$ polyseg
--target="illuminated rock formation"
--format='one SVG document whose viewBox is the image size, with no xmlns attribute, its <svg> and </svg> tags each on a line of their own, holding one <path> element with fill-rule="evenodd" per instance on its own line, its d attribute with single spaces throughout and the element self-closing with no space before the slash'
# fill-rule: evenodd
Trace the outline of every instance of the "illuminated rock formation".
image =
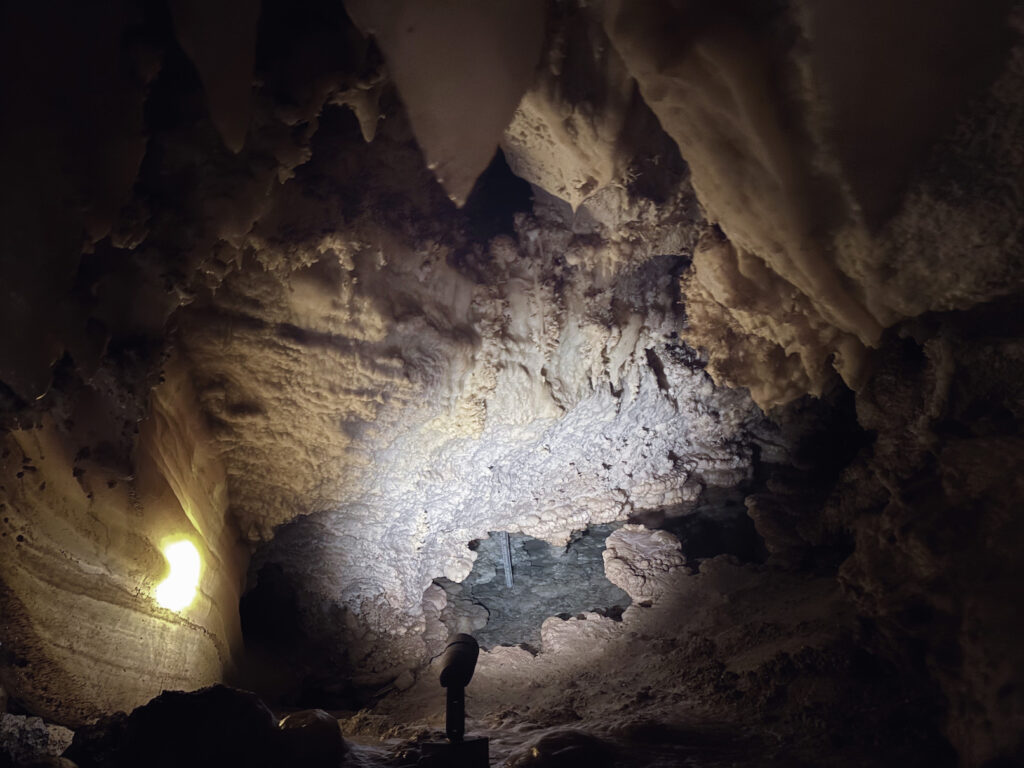
<svg viewBox="0 0 1024 768">
<path fill-rule="evenodd" d="M 102 712 L 140 705 L 166 688 L 189 688 L 223 679 L 241 645 L 237 608 L 245 562 L 228 515 L 224 472 L 196 410 L 190 384 L 180 368 L 168 366 L 165 381 L 153 391 L 149 416 L 139 425 L 134 457 L 117 454 L 120 436 L 113 390 L 89 389 L 60 423 L 47 415 L 38 426 L 11 431 L 5 438 L 2 451 L 3 535 L 0 541 L 5 650 L 8 655 L 3 677 L 25 708 L 73 725 Z M 190 542 L 199 556 L 198 593 L 185 604 L 176 599 L 174 609 L 162 607 L 160 586 L 170 574 L 162 550 L 167 542 Z"/>
</svg>

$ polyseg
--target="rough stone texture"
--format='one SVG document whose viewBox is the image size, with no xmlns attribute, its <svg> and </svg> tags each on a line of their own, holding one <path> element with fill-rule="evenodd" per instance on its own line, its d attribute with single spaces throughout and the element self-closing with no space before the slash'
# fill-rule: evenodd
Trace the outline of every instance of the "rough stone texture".
<svg viewBox="0 0 1024 768">
<path fill-rule="evenodd" d="M 641 525 L 628 525 L 616 531 L 609 537 L 603 557 L 608 579 L 623 589 L 635 601 L 651 600 L 659 596 L 666 587 L 658 581 L 670 580 L 674 571 L 686 565 L 686 559 L 682 554 L 680 541 L 669 532 L 661 530 L 650 530 Z"/>
<path fill-rule="evenodd" d="M 716 12 L 694 13 L 667 3 L 652 3 L 638 10 L 625 3 L 610 3 L 606 19 L 609 35 L 665 131 L 675 139 L 692 172 L 694 187 L 709 217 L 729 241 L 701 251 L 696 278 L 686 283 L 692 343 L 709 350 L 712 372 L 723 380 L 747 385 L 762 407 L 788 401 L 801 390 L 819 394 L 830 363 L 854 389 L 863 384 L 865 348 L 877 345 L 882 327 L 926 311 L 964 307 L 1020 289 L 1020 274 L 1005 254 L 1021 252 L 1016 206 L 1021 174 L 1019 120 L 1002 118 L 1020 113 L 1021 47 L 1009 48 L 1008 3 L 992 3 L 979 14 L 972 3 L 956 2 L 924 31 L 910 20 L 913 4 L 899 3 L 864 11 L 837 10 L 839 4 L 797 4 L 783 11 L 768 7 L 727 24 Z M 927 175 L 916 175 L 930 149 L 924 149 L 958 120 L 960 127 L 934 149 Z M 872 139 L 893 118 L 901 127 L 882 142 Z M 662 34 L 665 28 L 687 29 L 684 40 Z M 957 75 L 946 81 L 937 72 L 953 66 Z M 765 34 L 790 27 L 798 34 Z M 982 101 L 967 101 L 989 87 Z M 913 39 L 912 45 L 880 42 Z M 897 204 L 908 184 L 912 190 Z"/>
<path fill-rule="evenodd" d="M 347 746 L 343 738 L 337 719 L 323 710 L 305 710 L 289 714 L 279 724 L 283 739 L 284 749 L 291 764 L 305 766 L 309 768 L 337 768 L 347 752 Z"/>
<path fill-rule="evenodd" d="M 267 77 L 264 90 L 253 93 L 253 139 L 237 157 L 227 149 L 206 110 L 210 96 L 178 41 L 168 9 L 126 3 L 92 11 L 68 2 L 57 8 L 3 8 L 3 69 L 22 73 L 4 80 L 0 141 L 4 164 L 23 180 L 3 193 L 0 362 L 3 534 L 0 543 L 0 631 L 3 653 L 0 677 L 21 707 L 71 723 L 142 703 L 165 687 L 194 687 L 223 678 L 240 646 L 236 605 L 245 567 L 235 522 L 227 512 L 223 466 L 206 438 L 209 419 L 195 407 L 190 375 L 167 363 L 167 317 L 199 287 L 216 282 L 234 255 L 230 243 L 251 227 L 268 188 L 304 159 L 310 133 L 292 127 L 313 118 L 335 87 L 341 96 L 372 70 L 354 73 L 367 47 L 338 4 L 315 19 L 269 2 L 262 4 L 257 65 Z M 169 536 L 187 535 L 198 544 L 204 561 L 200 597 L 189 611 L 176 615 L 155 607 L 150 593 L 167 568 L 158 547 Z M 283 40 L 298 18 L 309 36 L 300 51 Z M 53 88 L 68 88 L 66 98 L 55 100 L 44 95 Z M 290 92 L 286 105 L 266 94 Z M 170 383 L 151 394 L 163 373 Z"/>
<path fill-rule="evenodd" d="M 602 558 L 605 542 L 615 526 L 591 526 L 562 547 L 521 535 L 511 535 L 513 586 L 507 587 L 499 535 L 491 533 L 490 538 L 479 541 L 473 549 L 476 556 L 472 572 L 459 584 L 444 580 L 440 582 L 447 594 L 447 604 L 440 617 L 451 635 L 463 631 L 471 633 L 483 647 L 524 644 L 539 650 L 541 643 L 541 625 L 549 616 L 601 612 L 616 617 L 629 605 L 630 597 L 607 579 Z"/>
<path fill-rule="evenodd" d="M 935 736 L 940 714 L 929 695 L 908 681 L 907 671 L 869 651 L 855 614 L 832 578 L 814 577 L 740 564 L 724 556 L 705 560 L 696 573 L 680 567 L 662 581 L 666 590 L 656 603 L 634 603 L 618 623 L 591 613 L 565 621 L 553 616 L 544 623 L 544 651 L 538 656 L 518 647 L 501 647 L 482 652 L 468 695 L 469 732 L 492 735 L 492 757 L 524 757 L 546 732 L 579 727 L 623 750 L 626 764 L 669 765 L 698 761 L 713 765 L 811 765 L 825 751 L 834 764 L 853 767 L 865 761 L 894 766 L 951 764 L 951 749 Z M 443 698 L 439 696 L 435 664 L 411 689 L 382 703 L 376 710 L 384 723 L 413 721 L 411 732 L 443 724 Z M 843 746 L 822 747 L 834 735 L 842 734 Z M 757 723 L 772 730 L 767 738 Z"/>
<path fill-rule="evenodd" d="M 527 370 L 545 369 L 553 390 L 565 392 L 579 365 L 596 365 L 580 353 L 581 331 L 571 324 L 549 360 L 526 357 L 513 368 L 504 356 L 478 355 L 478 368 L 467 375 L 484 379 L 483 392 L 465 391 L 453 414 L 438 413 L 415 430 L 410 426 L 399 442 L 373 455 L 362 494 L 334 510 L 316 513 L 280 530 L 262 559 L 280 563 L 313 595 L 324 595 L 359 615 L 372 632 L 404 637 L 432 579 L 441 576 L 460 582 L 470 571 L 474 555 L 464 545 L 492 530 L 509 529 L 563 544 L 572 531 L 622 518 L 634 510 L 679 504 L 695 498 L 703 484 L 735 484 L 749 475 L 749 449 L 742 446 L 743 412 L 725 404 L 702 372 L 689 369 L 669 346 L 650 346 L 661 363 L 656 374 L 646 352 L 650 331 L 639 325 L 623 338 L 597 336 L 597 325 L 592 326 L 591 355 L 609 355 L 621 394 L 598 388 L 561 410 L 550 391 L 532 380 Z M 461 436 L 452 428 L 471 426 L 457 415 L 475 399 L 489 414 L 479 433 Z M 390 666 L 401 661 L 393 645 L 385 645 Z M 549 324 L 539 307 L 533 326 L 538 330 Z M 366 659 L 359 665 L 368 673 L 382 663 Z M 310 475 L 309 469 L 285 479 L 290 485 Z M 248 472 L 255 475 L 254 452 L 248 451 Z M 425 403 L 444 401 L 434 394 Z M 559 322 L 552 317 L 552 337 Z M 372 571 L 359 566 L 374 561 Z M 413 646 L 407 653 L 423 654 Z"/>
<path fill-rule="evenodd" d="M 905 328 L 899 339 L 893 339 L 871 385 L 856 399 L 860 421 L 879 432 L 871 453 L 847 469 L 826 513 L 851 526 L 856 538 L 854 551 L 839 573 L 860 611 L 876 618 L 883 632 L 916 639 L 907 652 L 911 661 L 932 668 L 950 704 L 949 734 L 965 762 L 980 764 L 999 755 L 1021 756 L 1024 711 L 1013 692 L 1021 686 L 1022 668 L 1014 643 L 1013 619 L 1008 612 L 1021 577 L 1019 560 L 1012 555 L 1022 534 L 1020 517 L 1014 513 L 1021 492 L 1020 389 L 1021 363 L 1019 301 L 998 303 L 976 313 L 948 313 Z"/>
<path fill-rule="evenodd" d="M 141 425 L 134 457 L 119 452 L 121 422 L 111 419 L 118 391 L 97 381 L 61 422 L 48 416 L 39 427 L 7 432 L 0 451 L 0 598 L 4 619 L 0 633 L 6 662 L 0 674 L 23 706 L 61 722 L 79 723 L 115 709 L 143 703 L 167 686 L 193 687 L 222 679 L 241 640 L 236 609 L 242 570 L 236 530 L 226 516 L 225 477 L 201 419 L 197 418 L 191 386 L 179 366 L 167 365 L 165 381 L 151 394 L 151 413 Z M 157 605 L 152 593 L 168 572 L 160 548 L 166 541 L 186 537 L 198 547 L 202 562 L 198 597 L 190 607 L 175 613 Z"/>
<path fill-rule="evenodd" d="M 725 239 L 708 234 L 695 251 L 692 272 L 683 278 L 690 332 L 687 337 L 701 347 L 729 352 L 711 356 L 709 369 L 718 380 L 741 382 L 749 388 L 752 398 L 764 407 L 788 402 L 807 392 L 819 396 L 833 375 L 821 362 L 841 350 L 835 362 L 849 365 L 851 371 L 859 367 L 862 354 L 857 341 L 833 326 L 798 289 L 777 275 L 757 256 L 737 249 Z"/>
<path fill-rule="evenodd" d="M 505 132 L 502 146 L 512 169 L 517 175 L 570 203 L 575 211 L 586 198 L 612 183 L 624 184 L 633 158 L 625 132 L 636 120 L 632 112 L 646 108 L 636 96 L 636 86 L 615 50 L 610 44 L 599 21 L 579 7 L 569 4 L 549 7 L 548 31 L 541 71 L 533 85 L 523 96 Z"/>
<path fill-rule="evenodd" d="M 0 717 L 0 766 L 15 768 L 49 757 L 58 757 L 70 745 L 73 734 L 69 729 L 44 722 L 41 718 L 3 713 Z"/>
<path fill-rule="evenodd" d="M 305 515 L 277 531 L 271 544 L 258 554 L 251 573 L 274 561 L 309 598 L 350 614 L 361 628 L 344 649 L 365 680 L 384 680 L 425 657 L 423 595 L 435 577 L 461 581 L 473 566 L 466 543 L 498 529 L 564 543 L 573 531 L 625 518 L 632 512 L 692 502 L 704 486 L 732 486 L 752 475 L 748 431 L 761 417 L 744 393 L 715 389 L 693 353 L 676 340 L 675 275 L 688 242 L 678 233 L 695 215 L 684 177 L 673 194 L 680 204 L 662 209 L 617 187 L 598 194 L 574 214 L 554 201 L 517 220 L 483 249 L 459 242 L 477 223 L 455 215 L 430 183 L 408 189 L 409 173 L 423 179 L 422 161 L 396 118 L 366 148 L 347 114 L 329 127 L 325 117 L 317 145 L 326 166 L 301 170 L 282 190 L 252 237 L 258 263 L 228 275 L 214 294 L 198 300 L 178 317 L 182 348 L 193 366 L 204 408 L 214 420 L 229 469 L 233 511 L 250 537 L 267 539 L 278 524 Z M 358 167 L 381 181 L 374 194 L 402 203 L 403 218 L 383 226 L 374 197 L 353 201 L 319 174 Z M 343 233 L 322 234 L 324 219 L 351 221 Z M 334 633 L 338 625 L 326 608 L 318 614 L 331 624 L 310 632 Z"/>
</svg>

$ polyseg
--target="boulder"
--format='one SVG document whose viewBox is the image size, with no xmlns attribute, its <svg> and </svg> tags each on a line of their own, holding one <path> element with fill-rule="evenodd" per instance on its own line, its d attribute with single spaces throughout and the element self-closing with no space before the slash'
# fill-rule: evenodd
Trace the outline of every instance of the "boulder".
<svg viewBox="0 0 1024 768">
<path fill-rule="evenodd" d="M 591 734 L 576 729 L 565 729 L 547 733 L 532 741 L 519 751 L 510 756 L 506 764 L 511 768 L 568 768 L 585 765 L 589 768 L 602 768 L 613 765 L 615 761 L 615 750 L 612 744 Z"/>
<path fill-rule="evenodd" d="M 287 764 L 312 768 L 336 768 L 342 760 L 347 751 L 347 745 L 342 735 L 338 720 L 323 710 L 314 709 L 296 712 L 289 715 L 280 722 L 283 748 Z"/>
<path fill-rule="evenodd" d="M 40 717 L 29 717 L 4 713 L 0 713 L 0 768 L 11 766 L 19 768 L 49 757 L 54 757 L 61 754 L 71 741 L 71 731 L 63 727 L 46 723 Z"/>
<path fill-rule="evenodd" d="M 273 714 L 256 695 L 221 685 L 216 685 L 194 692 L 166 691 L 127 717 L 121 714 L 79 730 L 65 755 L 83 768 L 133 768 L 144 765 L 148 768 L 221 768 L 227 765 L 245 766 L 249 768 L 274 768 L 281 764 L 282 737 Z"/>
</svg>

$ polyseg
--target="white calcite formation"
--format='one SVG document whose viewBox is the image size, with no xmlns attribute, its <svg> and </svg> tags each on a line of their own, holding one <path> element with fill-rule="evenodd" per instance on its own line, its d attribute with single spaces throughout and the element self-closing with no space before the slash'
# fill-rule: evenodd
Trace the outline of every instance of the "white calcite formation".
<svg viewBox="0 0 1024 768">
<path fill-rule="evenodd" d="M 424 657 L 423 634 L 439 609 L 429 587 L 438 576 L 458 583 L 469 574 L 476 556 L 466 545 L 498 529 L 565 544 L 571 533 L 650 509 L 684 508 L 707 486 L 734 486 L 752 473 L 751 425 L 763 418 L 745 393 L 715 388 L 694 354 L 674 338 L 681 319 L 673 294 L 677 257 L 658 254 L 673 243 L 617 243 L 598 216 L 614 216 L 656 233 L 687 222 L 659 220 L 652 207 L 622 205 L 628 198 L 612 195 L 594 212 L 586 205 L 575 215 L 588 238 L 571 236 L 572 214 L 557 207 L 520 220 L 517 237 L 500 237 L 489 245 L 486 282 L 474 283 L 451 268 L 439 245 L 424 254 L 373 228 L 334 236 L 310 250 L 320 261 L 290 273 L 253 270 L 228 279 L 218 296 L 220 318 L 189 328 L 185 346 L 202 384 L 200 397 L 222 422 L 235 512 L 250 537 L 268 539 L 275 527 L 302 513 L 302 523 L 279 529 L 266 557 L 280 564 L 310 595 L 348 609 L 362 628 L 363 672 L 384 671 Z M 579 248 L 576 264 L 566 264 L 565 254 Z M 268 336 L 266 328 L 289 329 Z"/>
<path fill-rule="evenodd" d="M 609 43 L 600 22 L 591 15 L 566 5 L 561 11 L 566 15 L 548 20 L 550 41 L 533 85 L 524 94 L 504 132 L 502 144 L 513 171 L 519 176 L 570 203 L 574 210 L 601 189 L 623 181 L 632 172 L 630 146 L 626 133 L 635 123 L 636 112 L 645 108 L 637 97 L 636 85 L 618 54 Z"/>
<path fill-rule="evenodd" d="M 610 534 L 603 555 L 608 579 L 627 592 L 634 601 L 650 600 L 659 596 L 665 589 L 665 584 L 671 581 L 676 571 L 686 565 L 686 559 L 682 554 L 680 541 L 672 534 L 663 530 L 651 530 L 641 525 L 628 525 Z"/>
</svg>

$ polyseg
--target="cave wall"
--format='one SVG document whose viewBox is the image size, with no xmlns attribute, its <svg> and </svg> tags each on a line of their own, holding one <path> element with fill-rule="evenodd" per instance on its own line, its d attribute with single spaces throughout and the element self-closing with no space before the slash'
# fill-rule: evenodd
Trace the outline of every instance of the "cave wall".
<svg viewBox="0 0 1024 768">
<path fill-rule="evenodd" d="M 868 616 L 900 650 L 907 666 L 924 665 L 941 685 L 949 703 L 947 729 L 965 764 L 981 764 L 1000 755 L 1021 755 L 1020 733 L 1024 718 L 1017 693 L 1024 679 L 1011 606 L 1019 603 L 1020 561 L 1015 555 L 1022 535 L 1021 520 L 1014 510 L 1021 491 L 1019 463 L 1024 457 L 1020 435 L 1020 301 L 1016 299 L 994 303 L 970 313 L 944 313 L 904 326 L 899 338 L 886 345 L 874 379 L 857 398 L 858 420 L 879 433 L 871 453 L 848 468 L 823 513 L 848 525 L 856 537 L 853 552 L 840 568 L 839 577 L 861 615 Z"/>
<path fill-rule="evenodd" d="M 125 436 L 110 433 L 117 421 L 115 392 L 96 387 L 58 420 L 55 414 L 5 435 L 2 450 L 0 573 L 3 657 L 1 679 L 19 706 L 60 722 L 76 724 L 116 710 L 138 706 L 165 689 L 194 688 L 223 679 L 241 642 L 237 608 L 246 554 L 238 550 L 236 529 L 228 516 L 224 471 L 199 417 L 188 378 L 181 368 L 168 364 L 163 382 L 153 391 L 149 416 L 139 425 L 133 455 L 119 454 Z M 198 594 L 191 607 L 170 612 L 156 604 L 153 591 L 169 570 L 160 549 L 165 542 L 185 538 L 195 543 L 202 561 Z"/>
<path fill-rule="evenodd" d="M 0 420 L 3 430 L 2 683 L 13 707 L 73 724 L 142 703 L 165 688 L 192 688 L 228 677 L 242 647 L 237 608 L 248 556 L 228 507 L 225 468 L 187 370 L 168 347 L 169 318 L 198 288 L 215 281 L 233 237 L 251 227 L 266 189 L 303 159 L 303 135 L 288 128 L 315 101 L 314 114 L 334 85 L 348 86 L 360 73 L 339 74 L 366 51 L 357 45 L 327 54 L 308 44 L 298 58 L 275 32 L 293 29 L 288 9 L 258 2 L 218 9 L 125 2 L 94 10 L 72 3 L 2 8 L 3 69 L 19 76 L 3 78 L 0 152 L 15 181 L 4 186 L 0 217 L 2 284 L 0 351 Z M 202 556 L 199 597 L 187 610 L 172 613 L 157 606 L 152 593 L 168 569 L 160 548 L 169 538 L 191 539 Z M 240 13 L 253 27 L 239 44 L 253 47 L 260 22 L 259 66 L 277 68 L 266 87 L 298 94 L 272 115 L 273 99 L 256 100 L 251 85 L 254 50 L 227 52 L 211 29 L 235 28 Z M 348 35 L 343 7 L 333 13 L 298 15 L 312 39 L 321 34 L 333 46 Z M 263 143 L 240 156 L 253 120 L 265 126 Z M 221 52 L 242 65 L 219 82 Z M 323 65 L 308 78 L 310 60 Z"/>
<path fill-rule="evenodd" d="M 446 605 L 440 616 L 449 636 L 462 632 L 473 634 L 484 649 L 500 646 L 518 646 L 539 649 L 541 645 L 541 628 L 546 619 L 555 615 L 563 619 L 585 613 L 606 614 L 614 619 L 619 617 L 630 602 L 630 596 L 606 578 L 603 557 L 606 539 L 618 525 L 591 526 L 574 534 L 568 544 L 558 545 L 518 534 L 508 534 L 508 547 L 511 575 L 506 572 L 502 551 L 505 545 L 501 535 L 494 533 L 487 539 L 471 542 L 470 546 L 476 554 L 473 570 L 460 584 L 443 579 L 434 582 L 446 592 Z"/>
</svg>

